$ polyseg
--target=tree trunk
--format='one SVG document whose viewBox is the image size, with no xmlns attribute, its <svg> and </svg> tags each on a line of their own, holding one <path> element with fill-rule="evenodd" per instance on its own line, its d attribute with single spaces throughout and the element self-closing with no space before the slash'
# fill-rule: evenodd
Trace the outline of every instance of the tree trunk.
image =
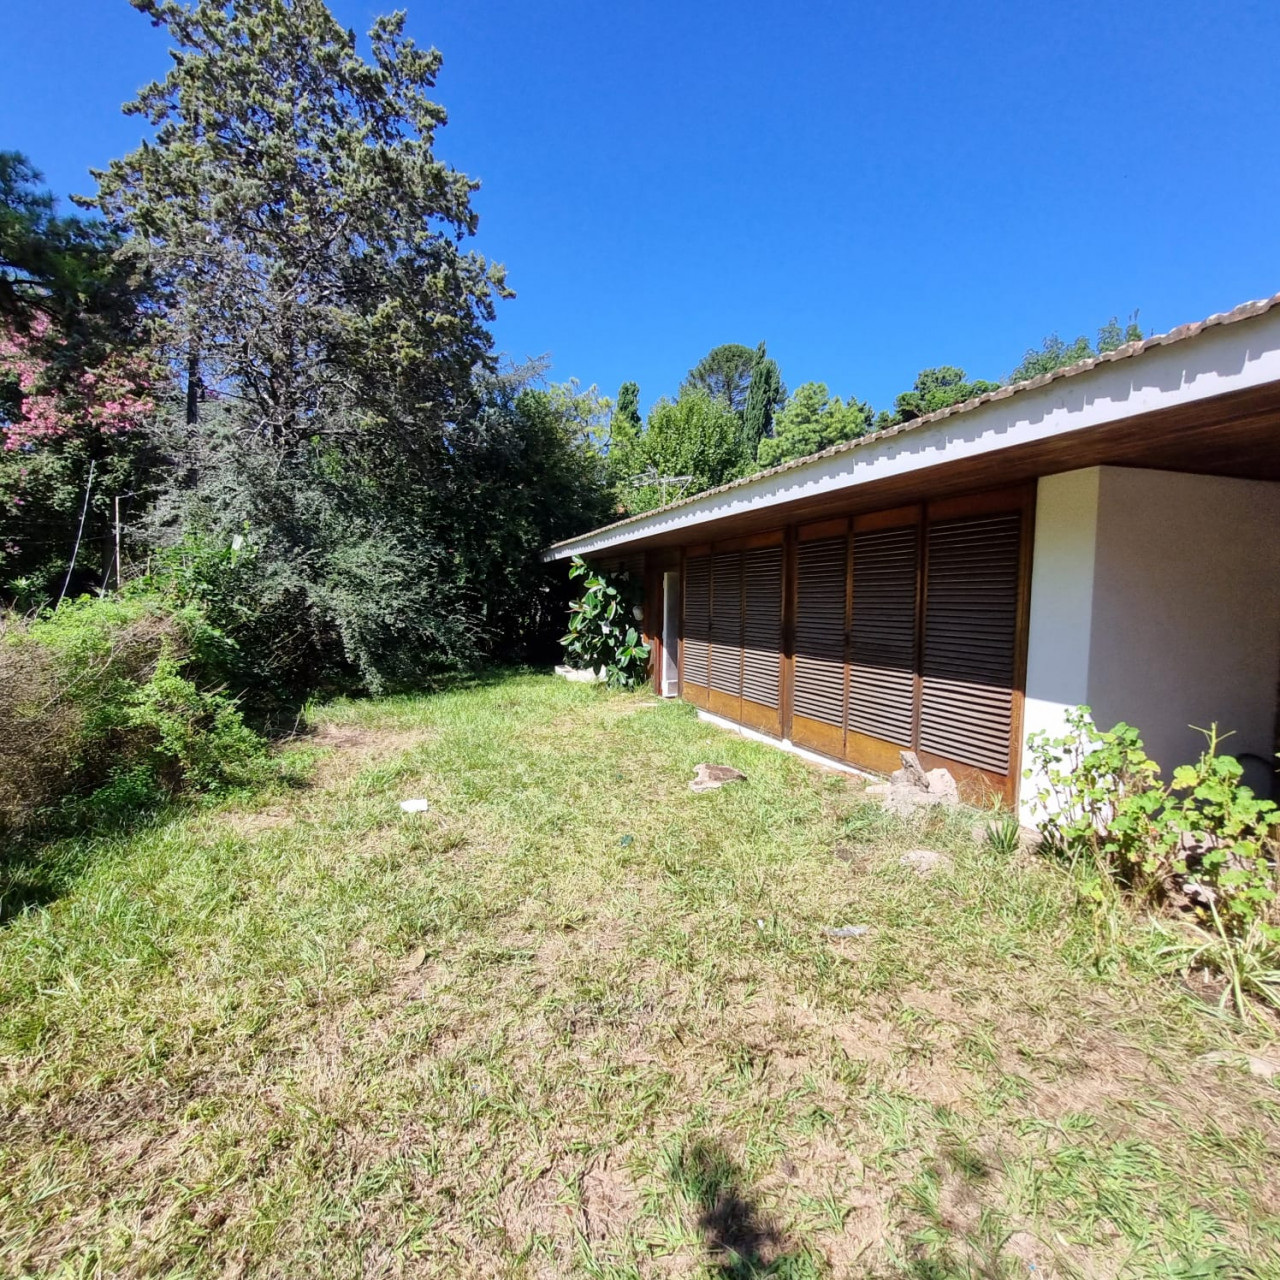
<svg viewBox="0 0 1280 1280">
<path fill-rule="evenodd" d="M 186 406 L 185 421 L 189 427 L 198 424 L 199 414 L 200 386 L 200 359 L 198 345 L 193 338 L 190 343 L 187 361 Z"/>
</svg>

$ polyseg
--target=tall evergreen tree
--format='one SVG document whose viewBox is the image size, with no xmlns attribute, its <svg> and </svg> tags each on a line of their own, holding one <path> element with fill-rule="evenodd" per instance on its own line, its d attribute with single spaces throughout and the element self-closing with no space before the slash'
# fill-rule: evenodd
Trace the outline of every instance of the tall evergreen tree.
<svg viewBox="0 0 1280 1280">
<path fill-rule="evenodd" d="M 745 409 L 748 390 L 756 356 L 752 349 L 741 344 L 723 344 L 712 349 L 690 370 L 681 388 L 681 394 L 691 390 L 702 390 L 715 399 L 719 399 L 740 416 Z"/>
<path fill-rule="evenodd" d="M 625 449 L 639 436 L 643 425 L 639 407 L 639 385 L 632 380 L 621 384 L 612 419 L 610 437 L 610 449 Z"/>
<path fill-rule="evenodd" d="M 746 400 L 743 427 L 743 448 L 748 457 L 755 458 L 761 440 L 773 435 L 773 421 L 775 410 L 785 402 L 786 394 L 776 362 L 767 355 L 766 344 L 762 341 L 756 350 Z"/>
<path fill-rule="evenodd" d="M 611 485 L 622 486 L 634 472 L 637 462 L 637 448 L 643 429 L 643 424 L 639 408 L 639 385 L 632 380 L 621 385 L 610 423 L 609 441 L 606 463 Z"/>
<path fill-rule="evenodd" d="M 479 184 L 436 158 L 432 147 L 447 113 L 430 97 L 442 59 L 437 51 L 419 49 L 404 33 L 404 13 L 379 17 L 371 29 L 372 61 L 358 55 L 354 34 L 339 25 L 322 0 L 197 0 L 129 0 L 135 8 L 165 29 L 177 48 L 168 76 L 145 87 L 125 109 L 153 125 L 156 137 L 98 174 L 100 207 L 171 289 L 163 318 L 171 356 L 193 383 L 215 385 L 251 407 L 256 432 L 283 445 L 340 429 L 334 406 L 343 404 L 342 421 L 356 429 L 405 423 L 424 445 L 441 436 L 470 393 L 472 370 L 490 364 L 493 295 L 506 293 L 503 270 L 458 247 L 478 226 L 470 199 Z"/>
</svg>

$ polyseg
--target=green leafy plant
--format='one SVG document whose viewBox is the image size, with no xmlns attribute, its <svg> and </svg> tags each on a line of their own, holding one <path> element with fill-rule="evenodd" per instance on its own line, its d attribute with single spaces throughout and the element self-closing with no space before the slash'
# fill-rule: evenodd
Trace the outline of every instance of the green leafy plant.
<svg viewBox="0 0 1280 1280">
<path fill-rule="evenodd" d="M 986 828 L 986 843 L 993 852 L 1009 858 L 1018 852 L 1021 840 L 1021 828 L 1017 815 L 1005 810 L 995 810 Z"/>
<path fill-rule="evenodd" d="M 571 664 L 594 671 L 604 669 L 610 684 L 616 687 L 636 687 L 647 678 L 650 646 L 642 641 L 637 627 L 640 600 L 628 574 L 607 575 L 594 571 L 580 557 L 575 557 L 570 568 L 571 579 L 584 579 L 582 593 L 570 606 L 569 632 L 561 640 Z"/>
<path fill-rule="evenodd" d="M 1108 732 L 1098 731 L 1086 706 L 1067 713 L 1068 732 L 1056 738 L 1043 732 L 1028 739 L 1031 755 L 1043 784 L 1036 797 L 1045 842 L 1076 861 L 1084 860 L 1096 875 L 1089 894 L 1105 906 L 1114 889 L 1152 905 L 1176 904 L 1186 909 L 1194 923 L 1191 941 L 1177 941 L 1164 951 L 1180 956 L 1184 968 L 1210 964 L 1228 978 L 1229 994 L 1242 1017 L 1249 1013 L 1248 995 L 1280 1007 L 1280 871 L 1277 866 L 1275 835 L 1280 809 L 1241 783 L 1243 769 L 1235 758 L 1220 753 L 1222 738 L 1215 725 L 1205 730 L 1206 748 L 1195 764 L 1176 767 L 1168 784 L 1160 782 L 1158 766 L 1147 756 L 1137 730 L 1123 722 Z"/>
<path fill-rule="evenodd" d="M 1084 858 L 1100 875 L 1141 896 L 1161 896 L 1171 885 L 1173 868 L 1160 856 L 1166 851 L 1155 818 L 1163 807 L 1165 792 L 1158 782 L 1159 766 L 1147 756 L 1137 730 L 1122 722 L 1106 733 L 1097 729 L 1087 706 L 1066 712 L 1067 733 L 1054 737 L 1045 732 L 1029 735 L 1028 746 L 1036 768 L 1025 771 L 1028 778 L 1038 775 L 1043 781 L 1034 803 L 1041 816 L 1040 829 L 1047 845 L 1075 859 Z"/>
<path fill-rule="evenodd" d="M 149 680 L 129 693 L 125 705 L 125 728 L 147 745 L 141 749 L 158 777 L 174 790 L 184 786 L 208 792 L 253 781 L 265 756 L 266 742 L 245 724 L 235 703 L 220 690 L 202 690 L 182 675 L 178 660 L 167 649 L 160 657 Z"/>
</svg>

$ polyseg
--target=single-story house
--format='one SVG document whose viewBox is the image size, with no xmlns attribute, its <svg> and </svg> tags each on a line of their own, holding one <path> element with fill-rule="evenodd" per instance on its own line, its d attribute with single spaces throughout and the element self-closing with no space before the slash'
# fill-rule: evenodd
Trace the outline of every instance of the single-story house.
<svg viewBox="0 0 1280 1280">
<path fill-rule="evenodd" d="M 547 560 L 575 556 L 642 575 L 656 689 L 769 738 L 874 772 L 895 769 L 904 747 L 955 774 L 968 798 L 1027 805 L 1035 788 L 1022 779 L 1028 734 L 1061 728 L 1064 710 L 1086 703 L 1102 728 L 1123 720 L 1136 726 L 1164 770 L 1196 758 L 1210 723 L 1232 734 L 1224 748 L 1245 761 L 1256 786 L 1274 791 L 1280 646 L 1280 301 L 1277 295 L 583 534 L 548 549 Z"/>
</svg>

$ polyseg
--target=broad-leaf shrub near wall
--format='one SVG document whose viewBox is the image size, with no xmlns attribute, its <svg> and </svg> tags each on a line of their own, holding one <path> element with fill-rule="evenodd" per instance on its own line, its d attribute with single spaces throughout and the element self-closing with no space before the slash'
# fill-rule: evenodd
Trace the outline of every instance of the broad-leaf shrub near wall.
<svg viewBox="0 0 1280 1280">
<path fill-rule="evenodd" d="M 1245 991 L 1280 1007 L 1280 876 L 1275 839 L 1280 810 L 1241 783 L 1242 767 L 1234 757 L 1220 754 L 1216 725 L 1207 732 L 1207 746 L 1196 764 L 1176 767 L 1168 784 L 1161 783 L 1159 766 L 1147 756 L 1137 730 L 1123 722 L 1108 732 L 1098 730 L 1086 706 L 1067 713 L 1067 734 L 1057 737 L 1040 732 L 1027 740 L 1035 767 L 1026 773 L 1044 780 L 1036 799 L 1041 833 L 1050 847 L 1090 864 L 1101 878 L 1151 905 L 1176 904 L 1190 910 L 1208 935 L 1210 944 L 1184 949 L 1188 958 L 1217 964 L 1229 978 L 1238 1009 L 1243 1015 Z"/>
<path fill-rule="evenodd" d="M 608 575 L 593 571 L 581 558 L 575 557 L 569 572 L 572 579 L 584 579 L 582 593 L 570 606 L 569 632 L 561 639 L 570 665 L 595 671 L 604 668 L 610 684 L 619 687 L 636 687 L 647 678 L 650 647 L 641 640 L 637 625 L 640 595 L 628 574 Z"/>
</svg>

